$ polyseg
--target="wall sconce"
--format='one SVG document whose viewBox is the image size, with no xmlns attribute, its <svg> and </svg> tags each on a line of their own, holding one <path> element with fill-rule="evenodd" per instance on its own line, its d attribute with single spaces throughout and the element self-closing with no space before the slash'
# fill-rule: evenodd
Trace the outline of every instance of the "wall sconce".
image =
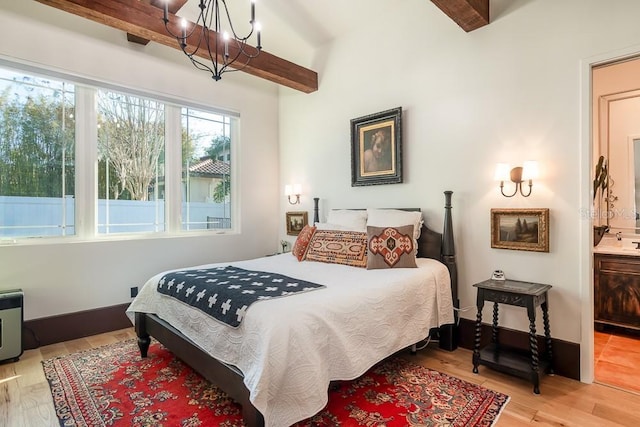
<svg viewBox="0 0 640 427">
<path fill-rule="evenodd" d="M 301 203 L 300 202 L 301 188 L 301 184 L 295 184 L 291 185 L 289 184 L 285 186 L 285 195 L 287 196 L 289 203 L 293 205 Z M 292 201 L 292 196 L 295 196 L 295 201 Z"/>
<path fill-rule="evenodd" d="M 530 196 L 532 189 L 532 180 L 538 177 L 538 165 L 536 161 L 525 161 L 522 167 L 516 167 L 512 168 L 507 164 L 503 163 L 499 163 L 496 165 L 495 176 L 495 180 L 500 181 L 500 189 L 503 196 L 508 197 L 513 197 L 519 192 L 524 197 Z M 504 193 L 504 182 L 509 180 L 515 183 L 515 188 L 513 193 L 509 195 Z M 523 191 L 523 182 L 528 180 L 529 191 L 526 195 Z"/>
</svg>

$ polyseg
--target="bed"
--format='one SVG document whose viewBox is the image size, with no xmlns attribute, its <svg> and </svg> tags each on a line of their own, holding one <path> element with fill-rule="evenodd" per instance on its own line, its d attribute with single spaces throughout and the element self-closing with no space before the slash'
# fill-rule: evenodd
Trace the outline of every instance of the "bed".
<svg viewBox="0 0 640 427">
<path fill-rule="evenodd" d="M 152 336 L 241 405 L 246 426 L 286 426 L 312 416 L 326 405 L 329 384 L 334 381 L 354 379 L 363 374 L 375 363 L 432 335 L 438 337 L 442 349 L 453 350 L 457 345 L 456 321 L 453 307 L 457 307 L 457 273 L 451 219 L 451 192 L 445 192 L 445 223 L 442 235 L 422 225 L 417 247 L 416 268 L 371 270 L 338 264 L 296 260 L 290 253 L 250 260 L 193 267 L 199 269 L 231 267 L 258 272 L 273 272 L 321 285 L 322 289 L 256 303 L 250 307 L 239 326 L 230 327 L 199 311 L 156 291 L 158 281 L 168 273 L 162 272 L 149 279 L 127 311 L 135 326 L 142 358 L 146 357 Z M 319 222 L 317 200 L 314 209 L 314 223 Z"/>
</svg>

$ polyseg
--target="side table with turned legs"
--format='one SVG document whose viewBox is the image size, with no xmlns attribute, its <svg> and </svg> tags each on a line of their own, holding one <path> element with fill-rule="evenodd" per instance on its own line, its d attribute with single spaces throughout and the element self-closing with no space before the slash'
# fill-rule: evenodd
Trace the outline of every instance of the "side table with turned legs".
<svg viewBox="0 0 640 427">
<path fill-rule="evenodd" d="M 478 366 L 482 364 L 494 369 L 532 380 L 534 393 L 539 394 L 539 382 L 540 374 L 546 372 L 553 373 L 551 366 L 552 352 L 548 310 L 548 291 L 553 286 L 544 284 L 510 280 L 487 280 L 473 285 L 477 290 L 477 312 L 473 359 L 473 372 L 478 374 Z M 498 325 L 498 304 L 526 307 L 529 320 L 529 352 L 500 345 Z M 493 302 L 493 319 L 491 344 L 480 350 L 482 321 L 482 311 L 485 301 Z M 546 348 L 546 358 L 539 358 L 535 322 L 537 305 L 542 308 Z"/>
</svg>

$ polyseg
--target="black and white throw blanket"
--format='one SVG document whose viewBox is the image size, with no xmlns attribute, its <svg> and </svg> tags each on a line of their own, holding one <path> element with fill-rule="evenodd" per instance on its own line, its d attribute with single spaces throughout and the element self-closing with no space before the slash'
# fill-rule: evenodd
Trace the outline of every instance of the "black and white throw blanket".
<svg viewBox="0 0 640 427">
<path fill-rule="evenodd" d="M 286 296 L 322 288 L 326 286 L 288 277 L 280 274 L 248 270 L 231 266 L 225 266 L 206 269 L 194 269 L 177 271 L 166 274 L 158 282 L 157 291 L 195 307 L 230 326 L 235 327 L 239 326 L 250 305 L 257 301 Z"/>
</svg>

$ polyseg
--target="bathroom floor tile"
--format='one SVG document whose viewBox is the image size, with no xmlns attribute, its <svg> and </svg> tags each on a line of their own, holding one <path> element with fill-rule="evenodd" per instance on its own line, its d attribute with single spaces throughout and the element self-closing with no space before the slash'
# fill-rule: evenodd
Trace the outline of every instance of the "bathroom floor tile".
<svg viewBox="0 0 640 427">
<path fill-rule="evenodd" d="M 604 333 L 595 331 L 594 339 L 595 381 L 599 383 L 605 384 L 631 391 L 640 392 L 640 371 L 638 368 L 640 365 L 640 339 Z"/>
<path fill-rule="evenodd" d="M 606 384 L 633 391 L 640 392 L 640 376 L 637 371 L 637 368 L 633 368 L 604 361 L 599 361 L 596 365 L 596 371 L 595 380 L 600 383 Z"/>
</svg>

